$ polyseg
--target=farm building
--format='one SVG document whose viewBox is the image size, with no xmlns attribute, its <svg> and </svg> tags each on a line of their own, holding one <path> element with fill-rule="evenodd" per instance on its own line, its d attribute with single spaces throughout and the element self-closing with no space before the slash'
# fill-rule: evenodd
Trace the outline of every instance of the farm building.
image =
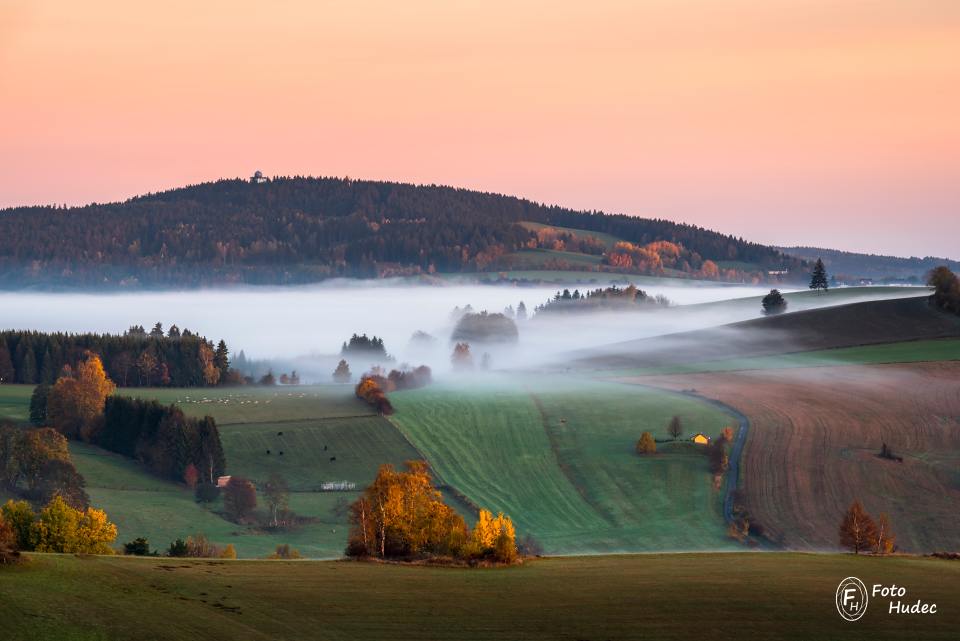
<svg viewBox="0 0 960 641">
<path fill-rule="evenodd" d="M 229 483 L 232 477 L 233 476 L 227 475 L 225 476 L 219 476 L 217 480 L 217 488 L 225 488 Z"/>
<path fill-rule="evenodd" d="M 694 443 L 700 445 L 706 445 L 710 443 L 710 438 L 702 433 L 699 432 L 695 434 L 689 439 Z"/>
</svg>

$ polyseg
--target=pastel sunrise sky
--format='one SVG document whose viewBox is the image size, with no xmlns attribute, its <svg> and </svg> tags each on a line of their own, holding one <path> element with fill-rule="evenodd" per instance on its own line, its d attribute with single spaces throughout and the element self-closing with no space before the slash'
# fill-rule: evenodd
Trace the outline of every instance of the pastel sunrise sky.
<svg viewBox="0 0 960 641">
<path fill-rule="evenodd" d="M 424 1 L 420 0 L 104 1 L 0 0 L 0 205 L 103 202 L 189 183 L 253 173 L 332 175 L 445 184 L 501 192 L 561 205 L 685 221 L 767 243 L 819 245 L 858 251 L 960 257 L 960 0 L 754 0 Z"/>
</svg>

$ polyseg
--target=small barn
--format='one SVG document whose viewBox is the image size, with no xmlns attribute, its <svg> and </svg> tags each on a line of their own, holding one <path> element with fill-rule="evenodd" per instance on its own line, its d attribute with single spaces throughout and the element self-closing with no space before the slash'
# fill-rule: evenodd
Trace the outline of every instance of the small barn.
<svg viewBox="0 0 960 641">
<path fill-rule="evenodd" d="M 229 483 L 232 477 L 232 476 L 228 475 L 223 476 L 219 476 L 217 480 L 217 488 L 225 488 Z"/>
<path fill-rule="evenodd" d="M 690 441 L 698 445 L 708 445 L 710 442 L 710 438 L 702 433 L 699 432 L 691 436 Z"/>
</svg>

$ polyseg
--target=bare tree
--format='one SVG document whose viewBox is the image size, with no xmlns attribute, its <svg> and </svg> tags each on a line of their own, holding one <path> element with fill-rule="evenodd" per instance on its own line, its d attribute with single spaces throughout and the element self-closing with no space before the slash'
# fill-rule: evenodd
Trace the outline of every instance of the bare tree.
<svg viewBox="0 0 960 641">
<path fill-rule="evenodd" d="M 682 434 L 683 429 L 681 420 L 679 416 L 673 416 L 670 421 L 668 428 L 668 433 L 672 436 L 674 440 L 677 440 Z"/>
</svg>

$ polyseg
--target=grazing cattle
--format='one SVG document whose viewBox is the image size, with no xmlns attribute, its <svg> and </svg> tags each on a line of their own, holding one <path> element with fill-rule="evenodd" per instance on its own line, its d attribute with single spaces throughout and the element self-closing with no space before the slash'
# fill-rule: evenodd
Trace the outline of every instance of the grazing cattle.
<svg viewBox="0 0 960 641">
<path fill-rule="evenodd" d="M 328 459 L 332 462 L 336 461 L 336 456 L 333 456 Z"/>
<path fill-rule="evenodd" d="M 270 455 L 271 454 L 271 450 L 267 449 L 266 452 L 267 455 Z"/>
</svg>

